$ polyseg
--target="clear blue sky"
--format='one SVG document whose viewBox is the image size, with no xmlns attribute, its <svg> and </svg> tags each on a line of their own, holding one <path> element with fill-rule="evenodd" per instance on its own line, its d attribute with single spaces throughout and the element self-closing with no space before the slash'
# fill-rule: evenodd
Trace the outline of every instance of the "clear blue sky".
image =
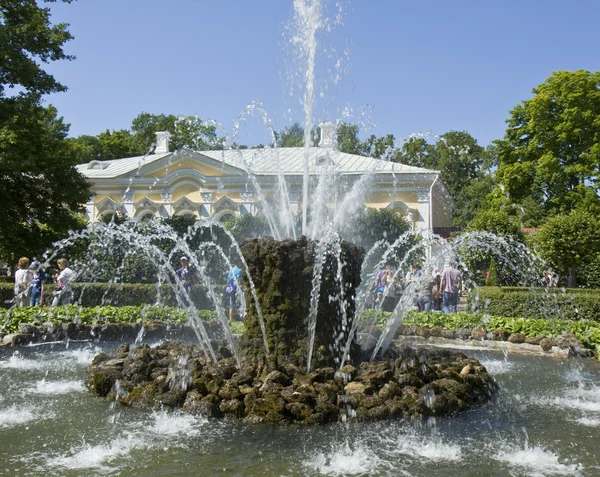
<svg viewBox="0 0 600 477">
<path fill-rule="evenodd" d="M 521 101 L 530 97 L 532 88 L 544 81 L 554 70 L 600 70 L 600 3 L 596 0 L 531 0 L 465 1 L 341 0 L 344 23 L 328 34 L 321 34 L 317 74 L 320 94 L 315 107 L 315 121 L 339 119 L 345 106 L 354 114 L 347 121 L 360 123 L 367 132 L 379 135 L 393 133 L 397 139 L 425 130 L 439 134 L 452 130 L 467 130 L 483 145 L 503 135 L 509 110 Z M 183 114 L 218 120 L 231 133 L 233 122 L 250 101 L 261 99 L 277 130 L 303 119 L 298 93 L 293 91 L 288 77 L 293 70 L 294 57 L 286 33 L 293 11 L 293 0 L 80 0 L 70 4 L 52 4 L 53 22 L 66 21 L 75 39 L 66 45 L 66 51 L 77 56 L 76 61 L 55 63 L 47 68 L 70 90 L 47 98 L 71 126 L 71 135 L 97 134 L 106 129 L 128 128 L 139 112 Z M 267 141 L 266 130 L 254 121 L 244 128 L 238 142 L 250 145 Z M 337 84 L 322 87 L 337 59 L 348 69 Z M 335 9 L 335 0 L 326 0 L 328 13 Z"/>
</svg>

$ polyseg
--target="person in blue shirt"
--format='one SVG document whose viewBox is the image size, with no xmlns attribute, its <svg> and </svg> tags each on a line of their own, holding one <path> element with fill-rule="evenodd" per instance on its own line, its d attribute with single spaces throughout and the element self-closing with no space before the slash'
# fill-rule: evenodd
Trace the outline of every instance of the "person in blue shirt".
<svg viewBox="0 0 600 477">
<path fill-rule="evenodd" d="M 39 262 L 34 260 L 30 266 L 30 269 L 32 273 L 32 279 L 30 283 L 29 288 L 30 306 L 43 306 L 44 287 L 46 280 L 46 274 L 40 267 Z"/>
<path fill-rule="evenodd" d="M 240 263 L 239 261 L 235 262 L 233 268 L 228 272 L 227 279 L 227 284 L 225 288 L 225 296 L 229 298 L 229 321 L 233 321 L 236 309 L 237 299 L 237 292 L 241 284 L 242 278 L 242 271 L 240 267 L 239 268 Z"/>
</svg>

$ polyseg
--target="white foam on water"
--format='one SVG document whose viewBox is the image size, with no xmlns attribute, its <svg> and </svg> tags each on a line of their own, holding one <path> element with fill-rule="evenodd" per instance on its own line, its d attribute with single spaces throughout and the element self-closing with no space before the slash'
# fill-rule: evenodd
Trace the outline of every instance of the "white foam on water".
<svg viewBox="0 0 600 477">
<path fill-rule="evenodd" d="M 103 351 L 98 347 L 93 348 L 85 348 L 75 349 L 67 351 L 60 353 L 61 357 L 71 362 L 73 362 L 79 365 L 89 365 L 92 361 L 96 355 Z"/>
<path fill-rule="evenodd" d="M 515 366 L 514 362 L 499 359 L 493 360 L 494 359 L 486 360 L 481 359 L 480 363 L 485 367 L 489 374 L 493 375 L 497 375 L 506 373 L 513 370 Z"/>
<path fill-rule="evenodd" d="M 46 409 L 43 412 L 31 405 L 21 405 L 16 404 L 4 409 L 0 409 L 0 429 L 13 427 L 35 421 L 38 421 L 44 419 L 52 418 L 54 414 Z"/>
<path fill-rule="evenodd" d="M 23 358 L 19 353 L 15 353 L 6 360 L 0 361 L 0 369 L 9 369 L 32 370 L 39 370 L 43 365 L 40 361 L 26 358 Z"/>
<path fill-rule="evenodd" d="M 529 476 L 546 476 L 550 475 L 565 476 L 573 476 L 582 475 L 578 472 L 582 467 L 578 464 L 574 464 L 560 463 L 558 455 L 539 446 L 530 446 L 526 444 L 524 448 L 517 445 L 506 445 L 498 451 L 496 455 L 492 452 L 491 457 L 495 460 L 508 464 L 511 467 L 525 470 Z"/>
<path fill-rule="evenodd" d="M 176 412 L 172 412 L 160 411 L 152 414 L 153 424 L 147 429 L 151 432 L 156 434 L 169 436 L 180 435 L 191 436 L 198 435 L 200 431 L 199 425 L 208 423 L 207 419 L 200 418 L 187 414 Z"/>
<path fill-rule="evenodd" d="M 82 381 L 76 380 L 47 381 L 43 378 L 30 388 L 29 388 L 27 392 L 36 394 L 51 395 L 61 395 L 73 392 L 84 392 L 86 389 Z"/>
<path fill-rule="evenodd" d="M 578 397 L 556 397 L 552 398 L 547 398 L 533 399 L 532 402 L 544 407 L 549 406 L 558 407 L 563 409 L 565 408 L 583 411 L 594 412 L 600 412 L 600 401 L 594 401 L 582 399 Z"/>
<path fill-rule="evenodd" d="M 128 459 L 132 451 L 149 447 L 148 444 L 140 435 L 132 434 L 116 438 L 107 443 L 95 445 L 85 444 L 77 448 L 72 448 L 70 454 L 49 458 L 46 463 L 45 467 L 74 470 L 93 469 L 98 469 L 106 472 L 113 471 L 121 465 L 123 460 Z M 118 464 L 113 462 L 117 460 L 122 461 Z M 112 467 L 108 466 L 112 463 Z"/>
<path fill-rule="evenodd" d="M 589 418 L 587 417 L 583 417 L 573 421 L 579 424 L 591 427 L 600 427 L 600 419 Z"/>
<path fill-rule="evenodd" d="M 460 445 L 444 443 L 440 438 L 419 438 L 412 436 L 401 436 L 397 441 L 395 450 L 399 455 L 419 457 L 436 462 L 445 461 L 454 462 L 459 461 L 463 458 L 463 453 Z"/>
<path fill-rule="evenodd" d="M 353 448 L 346 442 L 334 446 L 326 453 L 320 453 L 310 457 L 308 461 L 304 463 L 304 467 L 311 471 L 322 475 L 335 476 L 367 476 L 372 474 L 379 470 L 383 462 L 373 451 L 360 445 Z"/>
</svg>

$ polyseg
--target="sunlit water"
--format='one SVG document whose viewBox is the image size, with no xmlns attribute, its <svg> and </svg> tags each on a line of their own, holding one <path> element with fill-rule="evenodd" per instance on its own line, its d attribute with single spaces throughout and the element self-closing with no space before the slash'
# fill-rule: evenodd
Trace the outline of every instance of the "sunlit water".
<svg viewBox="0 0 600 477">
<path fill-rule="evenodd" d="M 62 345 L 0 350 L 0 475 L 102 476 L 106 475 L 151 476 L 273 475 L 376 476 L 418 475 L 437 476 L 507 476 L 600 475 L 600 458 L 597 453 L 600 425 L 600 364 L 595 361 L 555 360 L 547 358 L 517 357 L 494 353 L 466 351 L 482 361 L 498 381 L 501 390 L 493 403 L 455 418 L 432 421 L 390 421 L 367 424 L 339 424 L 310 428 L 247 425 L 239 422 L 198 417 L 179 412 L 145 411 L 110 406 L 85 390 L 86 367 L 100 350 L 113 351 L 117 343 L 66 348 Z"/>
</svg>

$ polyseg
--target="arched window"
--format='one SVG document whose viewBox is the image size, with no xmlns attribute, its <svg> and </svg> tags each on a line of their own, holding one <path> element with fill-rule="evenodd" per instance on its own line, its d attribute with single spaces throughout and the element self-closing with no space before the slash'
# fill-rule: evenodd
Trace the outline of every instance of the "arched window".
<svg viewBox="0 0 600 477">
<path fill-rule="evenodd" d="M 235 219 L 235 215 L 233 213 L 229 212 L 228 212 L 224 214 L 223 214 L 219 217 L 219 221 L 222 223 L 224 223 L 232 221 Z"/>
</svg>

